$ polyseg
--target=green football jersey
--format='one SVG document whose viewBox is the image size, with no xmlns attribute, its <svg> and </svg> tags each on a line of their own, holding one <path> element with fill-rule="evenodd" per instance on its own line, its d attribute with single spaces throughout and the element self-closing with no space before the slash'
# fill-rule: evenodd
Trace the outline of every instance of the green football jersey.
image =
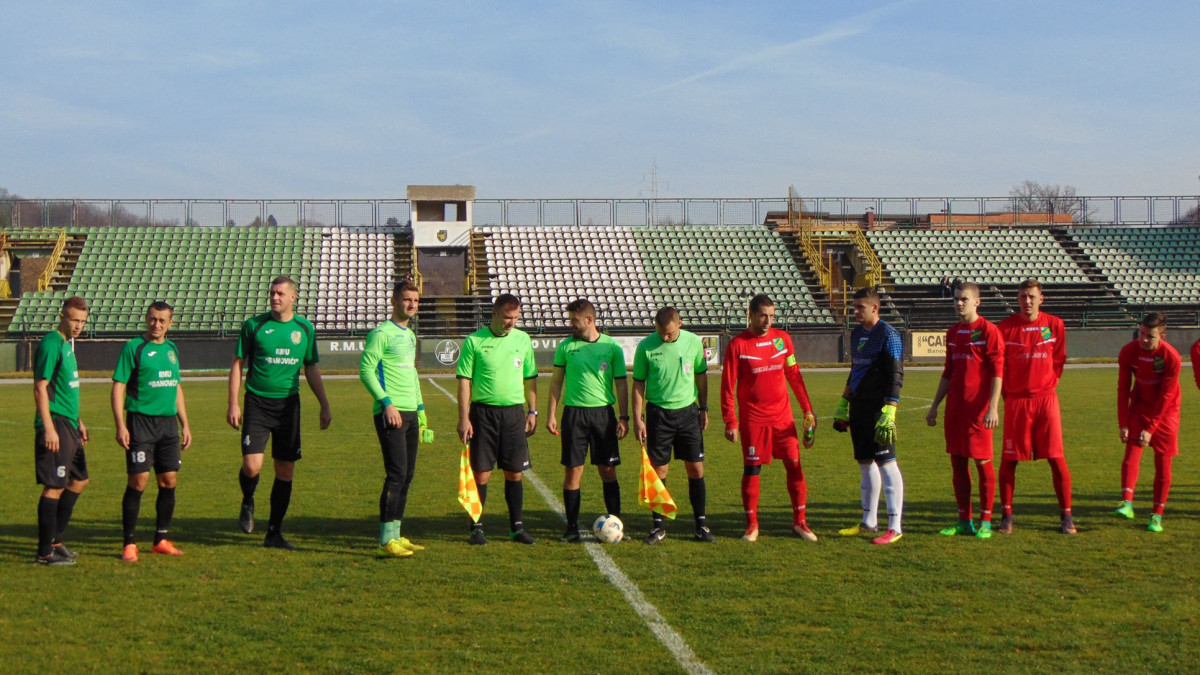
<svg viewBox="0 0 1200 675">
<path fill-rule="evenodd" d="M 143 337 L 137 337 L 127 342 L 122 349 L 112 380 L 126 384 L 125 411 L 154 416 L 175 416 L 177 412 L 177 394 L 180 381 L 180 371 L 178 351 L 173 342 L 166 340 L 160 344 L 146 341 Z"/>
<path fill-rule="evenodd" d="M 319 362 L 313 324 L 295 313 L 290 321 L 284 322 L 274 320 L 269 312 L 248 319 L 242 324 L 237 347 L 237 358 L 250 361 L 246 381 L 247 391 L 266 398 L 285 398 L 299 394 L 299 374 L 302 367 Z"/>
<path fill-rule="evenodd" d="M 56 330 L 47 333 L 39 343 L 34 360 L 34 381 L 48 380 L 49 409 L 52 415 L 62 416 L 70 421 L 73 426 L 78 427 L 79 407 L 79 374 L 73 344 Z M 35 411 L 35 428 L 39 429 L 43 426 L 41 418 Z"/>
<path fill-rule="evenodd" d="M 462 346 L 456 372 L 458 378 L 472 380 L 471 401 L 498 406 L 520 405 L 524 403 L 524 379 L 537 378 L 537 367 L 530 337 L 524 331 L 514 328 L 506 336 L 496 336 L 488 325 L 467 337 Z"/>
<path fill-rule="evenodd" d="M 373 398 L 373 414 L 379 414 L 386 406 L 391 405 L 402 411 L 413 411 L 424 409 L 416 365 L 417 359 L 415 332 L 388 320 L 367 334 L 360 364 L 360 379 Z"/>
<path fill-rule="evenodd" d="M 680 330 L 678 338 L 672 342 L 664 342 L 656 332 L 641 340 L 636 348 L 633 369 L 633 379 L 645 382 L 645 396 L 647 401 L 663 408 L 674 410 L 684 408 L 696 402 L 698 391 L 695 384 L 694 375 L 708 372 L 702 339 L 687 330 Z"/>
<path fill-rule="evenodd" d="M 615 378 L 627 377 L 623 348 L 611 337 L 602 333 L 594 343 L 572 337 L 560 343 L 554 355 L 554 366 L 564 368 L 562 405 L 580 407 L 598 407 L 611 406 L 616 400 L 613 387 Z"/>
</svg>

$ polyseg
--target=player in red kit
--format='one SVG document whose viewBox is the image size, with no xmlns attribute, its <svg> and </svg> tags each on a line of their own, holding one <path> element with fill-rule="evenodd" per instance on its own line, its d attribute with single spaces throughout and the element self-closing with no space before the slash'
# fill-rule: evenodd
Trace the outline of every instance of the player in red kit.
<svg viewBox="0 0 1200 675">
<path fill-rule="evenodd" d="M 1192 346 L 1190 352 L 1190 357 L 1193 369 L 1193 374 L 1197 387 L 1200 388 L 1200 340 L 1197 340 Z"/>
<path fill-rule="evenodd" d="M 947 404 L 944 426 L 947 453 L 951 456 L 954 489 L 959 518 L 956 524 L 940 531 L 944 535 L 973 535 L 985 539 L 991 537 L 991 519 L 996 485 L 993 458 L 993 430 L 999 423 L 998 411 L 1004 368 L 1004 348 L 1002 336 L 996 326 L 978 314 L 980 297 L 978 284 L 966 281 L 954 292 L 954 299 L 960 322 L 947 331 L 945 364 L 941 380 L 926 419 L 928 426 L 936 426 L 938 406 L 945 397 Z M 975 461 L 979 478 L 981 525 L 977 531 L 974 525 L 971 510 L 971 482 L 968 459 Z"/>
<path fill-rule="evenodd" d="M 742 539 L 756 541 L 759 531 L 757 512 L 761 466 L 779 457 L 786 467 L 787 488 L 793 508 L 793 532 L 808 542 L 818 540 L 806 522 L 806 484 L 799 457 L 799 442 L 787 390 L 789 384 L 804 412 L 805 448 L 811 447 L 816 422 L 790 337 L 787 333 L 772 327 L 775 311 L 774 304 L 768 296 L 760 294 L 750 300 L 747 330 L 732 339 L 726 348 L 722 376 L 721 403 L 726 439 L 735 443 L 741 441 L 744 457 L 742 496 L 748 526 Z"/>
<path fill-rule="evenodd" d="M 1064 455 L 1060 409 L 1056 390 L 1066 359 L 1065 327 L 1062 319 L 1039 311 L 1044 298 L 1041 283 L 1035 279 L 1028 279 L 1019 286 L 1018 301 L 1020 311 L 1000 322 L 998 327 L 1005 341 L 1003 392 L 1005 412 L 999 487 L 1002 512 L 999 532 L 1011 535 L 1013 525 L 1012 504 L 1018 462 L 1045 459 L 1050 464 L 1053 483 L 1061 514 L 1060 528 L 1063 534 L 1076 534 L 1071 508 L 1071 478 Z"/>
<path fill-rule="evenodd" d="M 1155 451 L 1155 476 L 1153 488 L 1153 510 L 1147 529 L 1152 532 L 1162 532 L 1162 516 L 1171 482 L 1171 466 L 1173 457 L 1178 454 L 1178 437 L 1181 397 L 1179 378 L 1182 360 L 1177 350 L 1164 340 L 1167 317 L 1159 312 L 1148 312 L 1142 319 L 1138 338 L 1124 346 L 1119 355 L 1119 369 L 1117 407 L 1121 441 L 1127 445 L 1122 466 L 1122 500 L 1115 513 L 1131 520 L 1135 517 L 1132 504 L 1142 452 L 1147 445 Z"/>
</svg>

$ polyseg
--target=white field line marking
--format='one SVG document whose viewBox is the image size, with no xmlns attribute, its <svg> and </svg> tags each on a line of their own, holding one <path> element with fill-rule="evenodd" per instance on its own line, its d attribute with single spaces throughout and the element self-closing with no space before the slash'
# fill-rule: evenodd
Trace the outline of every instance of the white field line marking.
<svg viewBox="0 0 1200 675">
<path fill-rule="evenodd" d="M 708 674 L 712 672 L 696 655 L 682 637 L 666 621 L 654 606 L 648 601 L 635 583 L 630 580 L 598 543 L 586 542 L 582 544 L 600 571 L 624 596 L 627 602 L 667 649 L 686 672 L 696 674 Z M 546 485 L 531 470 L 523 473 L 547 504 L 566 522 L 566 518 L 562 504 Z M 452 400 L 458 400 L 432 379 L 427 377 L 428 382 Z"/>
</svg>

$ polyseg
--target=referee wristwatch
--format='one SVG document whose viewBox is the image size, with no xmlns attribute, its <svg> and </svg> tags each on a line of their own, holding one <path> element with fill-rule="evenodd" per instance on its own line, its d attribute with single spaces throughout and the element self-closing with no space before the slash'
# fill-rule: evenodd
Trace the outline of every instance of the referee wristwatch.
<svg viewBox="0 0 1200 675">
<path fill-rule="evenodd" d="M 527 412 L 527 416 L 530 415 L 537 417 L 535 416 L 539 415 L 537 410 L 530 410 Z"/>
</svg>

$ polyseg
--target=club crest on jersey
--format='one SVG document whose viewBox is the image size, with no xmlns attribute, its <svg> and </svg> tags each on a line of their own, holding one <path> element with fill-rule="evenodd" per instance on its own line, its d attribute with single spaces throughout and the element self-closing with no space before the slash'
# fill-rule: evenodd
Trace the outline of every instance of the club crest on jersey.
<svg viewBox="0 0 1200 675">
<path fill-rule="evenodd" d="M 866 345 L 868 341 L 868 337 L 863 337 L 859 339 L 859 343 L 857 347 L 857 351 L 861 351 Z"/>
<path fill-rule="evenodd" d="M 685 375 L 691 375 L 693 372 L 693 365 L 690 363 L 684 363 L 682 370 Z"/>
<path fill-rule="evenodd" d="M 168 360 L 173 364 L 177 363 L 177 358 L 174 351 L 168 351 Z"/>
<path fill-rule="evenodd" d="M 600 372 L 606 372 L 609 368 L 609 363 L 606 361 L 600 361 L 598 368 Z"/>
<path fill-rule="evenodd" d="M 1051 339 L 1052 335 L 1052 330 L 1048 327 L 1041 327 L 1041 336 L 1043 340 L 1047 340 Z"/>
<path fill-rule="evenodd" d="M 772 342 L 773 346 L 778 350 L 784 350 L 784 341 L 780 338 L 775 338 Z"/>
<path fill-rule="evenodd" d="M 982 339 L 982 329 L 976 329 L 971 331 L 969 341 L 974 342 Z"/>
<path fill-rule="evenodd" d="M 1153 368 L 1156 373 L 1161 373 L 1165 368 L 1165 359 L 1161 356 L 1156 356 L 1153 363 Z"/>
<path fill-rule="evenodd" d="M 514 358 L 513 363 L 514 368 L 518 369 L 522 367 L 523 363 L 523 359 L 521 358 Z"/>
<path fill-rule="evenodd" d="M 293 344 L 298 345 L 301 343 L 302 338 L 302 334 L 299 330 L 291 332 L 290 338 Z"/>
</svg>

